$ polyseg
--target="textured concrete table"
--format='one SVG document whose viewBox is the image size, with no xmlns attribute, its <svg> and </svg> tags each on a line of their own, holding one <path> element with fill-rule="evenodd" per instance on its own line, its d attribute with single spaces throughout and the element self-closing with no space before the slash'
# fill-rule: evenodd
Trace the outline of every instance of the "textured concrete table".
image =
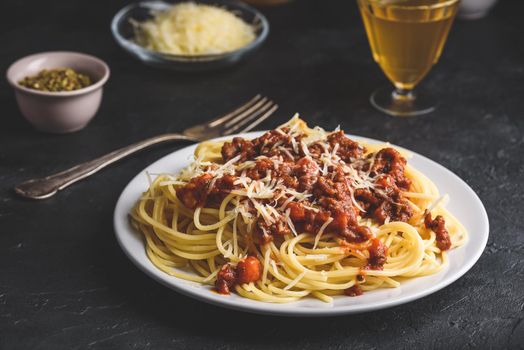
<svg viewBox="0 0 524 350">
<path fill-rule="evenodd" d="M 442 106 L 434 113 L 417 119 L 394 119 L 373 110 L 367 100 L 373 89 L 387 82 L 371 57 L 355 1 L 296 0 L 289 5 L 264 10 L 271 23 L 271 33 L 265 45 L 251 60 L 232 69 L 204 74 L 179 74 L 145 67 L 118 48 L 110 34 L 108 22 L 124 1 L 57 0 L 52 2 L 5 0 L 0 5 L 0 68 L 5 69 L 14 60 L 27 54 L 49 50 L 75 50 L 94 54 L 107 61 L 113 70 L 100 112 L 86 130 L 73 134 L 60 136 L 37 133 L 20 116 L 11 90 L 5 81 L 0 82 L 1 122 L 0 131 L 0 349 L 146 348 L 217 349 L 256 348 L 310 349 L 427 348 L 523 348 L 524 341 L 524 213 L 521 206 L 524 196 L 524 48 L 522 44 L 524 3 L 503 0 L 487 19 L 471 22 L 456 22 L 441 60 L 422 84 L 428 92 L 439 97 Z M 168 131 L 175 131 L 217 115 L 258 92 L 269 95 L 281 104 L 279 115 L 263 124 L 264 128 L 274 127 L 298 111 L 308 122 L 333 129 L 339 122 L 347 132 L 390 141 L 419 152 L 451 169 L 471 185 L 486 205 L 491 225 L 489 245 L 477 264 L 463 278 L 440 292 L 406 305 L 372 313 L 336 318 L 314 319 L 277 318 L 240 313 L 211 306 L 186 298 L 160 285 L 138 271 L 124 255 L 115 241 L 112 225 L 113 208 L 122 189 L 133 176 L 151 162 L 181 146 L 167 145 L 146 151 L 60 193 L 48 201 L 34 202 L 17 198 L 10 188 L 21 180 L 53 172 L 143 138 Z"/>
</svg>

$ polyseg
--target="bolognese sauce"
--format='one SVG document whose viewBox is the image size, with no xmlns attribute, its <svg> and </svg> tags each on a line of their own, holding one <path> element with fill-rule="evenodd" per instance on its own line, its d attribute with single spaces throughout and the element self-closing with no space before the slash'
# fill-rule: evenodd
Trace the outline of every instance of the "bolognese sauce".
<svg viewBox="0 0 524 350">
<path fill-rule="evenodd" d="M 436 236 L 437 247 L 443 251 L 451 249 L 451 239 L 448 231 L 445 226 L 445 220 L 443 216 L 437 215 L 433 220 L 430 213 L 427 213 L 424 218 L 424 223 L 426 228 L 430 229 L 435 232 Z"/>
<path fill-rule="evenodd" d="M 368 218 L 380 224 L 395 221 L 406 222 L 412 218 L 413 211 L 402 192 L 410 190 L 411 182 L 405 173 L 406 159 L 396 150 L 390 147 L 365 155 L 366 151 L 360 144 L 345 136 L 344 131 L 337 131 L 327 135 L 324 139 L 309 143 L 303 142 L 305 135 L 291 133 L 288 127 L 270 131 L 252 140 L 236 137 L 223 144 L 221 151 L 223 161 L 244 165 L 227 174 L 202 173 L 177 190 L 177 197 L 188 208 L 202 207 L 220 200 L 243 183 L 247 184 L 267 178 L 271 179 L 273 196 L 256 199 L 259 203 L 272 206 L 278 214 L 268 219 L 258 213 L 253 201 L 246 200 L 245 206 L 257 220 L 252 231 L 262 245 L 298 231 L 316 234 L 321 230 L 337 235 L 342 245 L 367 243 L 368 263 L 362 268 L 380 270 L 387 261 L 387 246 L 375 237 L 367 226 L 359 225 L 359 218 Z M 260 262 L 256 257 L 248 256 L 234 267 L 226 263 L 217 275 L 216 290 L 226 295 L 235 284 L 254 282 L 260 278 Z M 451 242 L 442 217 L 438 216 L 434 219 L 428 214 L 425 218 L 425 226 L 436 233 L 438 247 L 442 250 L 450 249 Z M 363 291 L 357 285 L 345 291 L 346 295 L 359 295 Z"/>
</svg>

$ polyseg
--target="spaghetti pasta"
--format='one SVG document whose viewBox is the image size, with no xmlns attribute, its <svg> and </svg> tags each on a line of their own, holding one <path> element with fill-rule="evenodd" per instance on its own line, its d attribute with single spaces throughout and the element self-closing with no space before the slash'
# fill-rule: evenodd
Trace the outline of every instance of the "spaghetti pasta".
<svg viewBox="0 0 524 350">
<path fill-rule="evenodd" d="M 196 149 L 194 162 L 177 175 L 163 174 L 156 177 L 130 213 L 132 225 L 144 235 L 146 253 L 153 264 L 166 273 L 180 278 L 213 286 L 223 295 L 233 291 L 244 297 L 264 302 L 287 303 L 309 296 L 331 303 L 336 295 L 354 296 L 378 288 L 399 287 L 401 279 L 435 274 L 447 265 L 447 250 L 463 245 L 467 239 L 467 232 L 458 220 L 444 208 L 445 197 L 441 197 L 435 185 L 425 176 L 405 163 L 406 153 L 396 150 L 389 145 L 360 144 L 349 139 L 340 131 L 327 132 L 320 128 L 309 128 L 296 116 L 287 123 L 253 140 L 211 141 L 201 143 Z"/>
</svg>

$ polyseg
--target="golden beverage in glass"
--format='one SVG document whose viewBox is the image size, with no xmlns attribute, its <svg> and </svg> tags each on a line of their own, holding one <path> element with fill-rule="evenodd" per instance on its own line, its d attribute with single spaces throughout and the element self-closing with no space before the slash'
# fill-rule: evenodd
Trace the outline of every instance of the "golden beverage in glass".
<svg viewBox="0 0 524 350">
<path fill-rule="evenodd" d="M 394 91 L 379 90 L 372 95 L 371 102 L 378 109 L 391 115 L 400 116 L 412 116 L 431 112 L 436 107 L 422 98 L 417 98 L 413 92 L 415 87 L 439 59 L 453 21 L 458 8 L 458 0 L 357 0 L 366 30 L 374 59 L 379 65 L 395 87 Z"/>
</svg>

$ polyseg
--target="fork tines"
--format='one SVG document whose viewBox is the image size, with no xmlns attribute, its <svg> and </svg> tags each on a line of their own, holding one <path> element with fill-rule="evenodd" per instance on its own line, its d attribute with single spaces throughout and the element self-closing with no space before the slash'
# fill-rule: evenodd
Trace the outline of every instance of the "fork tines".
<svg viewBox="0 0 524 350">
<path fill-rule="evenodd" d="M 258 94 L 249 101 L 231 112 L 213 121 L 210 125 L 212 126 L 224 123 L 224 127 L 225 129 L 224 134 L 230 134 L 236 132 L 246 132 L 252 129 L 273 114 L 278 109 L 278 105 L 273 101 L 266 97 L 264 97 Z"/>
</svg>

